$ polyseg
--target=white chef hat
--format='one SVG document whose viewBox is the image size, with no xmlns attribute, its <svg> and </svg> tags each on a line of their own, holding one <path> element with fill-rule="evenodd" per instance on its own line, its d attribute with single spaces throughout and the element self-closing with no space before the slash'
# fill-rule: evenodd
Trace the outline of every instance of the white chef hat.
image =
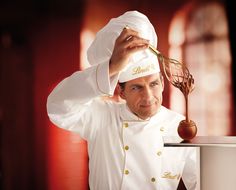
<svg viewBox="0 0 236 190">
<path fill-rule="evenodd" d="M 114 47 L 115 42 L 117 38 L 125 27 L 127 26 L 132 29 L 138 32 L 141 37 L 149 40 L 149 42 L 152 46 L 156 47 L 157 43 L 157 36 L 154 28 L 147 17 L 143 14 L 137 11 L 129 11 L 116 18 L 111 19 L 96 35 L 95 39 L 90 46 L 87 52 L 88 61 L 92 65 L 96 65 L 110 60 Z M 119 82 L 125 82 L 137 78 L 141 77 L 160 72 L 158 60 L 156 56 L 148 49 L 146 49 L 133 54 L 129 61 L 129 63 L 126 68 L 121 71 L 119 78 Z"/>
</svg>

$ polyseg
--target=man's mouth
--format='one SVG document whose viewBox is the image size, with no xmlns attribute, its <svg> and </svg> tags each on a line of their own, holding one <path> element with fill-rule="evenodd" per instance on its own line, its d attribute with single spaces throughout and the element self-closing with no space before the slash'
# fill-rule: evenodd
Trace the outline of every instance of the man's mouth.
<svg viewBox="0 0 236 190">
<path fill-rule="evenodd" d="M 141 105 L 140 106 L 140 107 L 145 108 L 149 108 L 153 106 L 155 104 L 143 104 Z"/>
</svg>

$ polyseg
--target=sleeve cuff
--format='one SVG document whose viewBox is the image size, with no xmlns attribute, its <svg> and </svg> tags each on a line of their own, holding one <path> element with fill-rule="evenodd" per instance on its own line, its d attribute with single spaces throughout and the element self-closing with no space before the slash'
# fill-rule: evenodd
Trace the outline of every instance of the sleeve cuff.
<svg viewBox="0 0 236 190">
<path fill-rule="evenodd" d="M 109 62 L 105 62 L 107 63 L 98 64 L 96 70 L 96 79 L 97 87 L 101 94 L 111 96 L 113 96 L 116 86 L 118 82 L 119 74 L 114 76 L 110 78 L 109 75 Z"/>
</svg>

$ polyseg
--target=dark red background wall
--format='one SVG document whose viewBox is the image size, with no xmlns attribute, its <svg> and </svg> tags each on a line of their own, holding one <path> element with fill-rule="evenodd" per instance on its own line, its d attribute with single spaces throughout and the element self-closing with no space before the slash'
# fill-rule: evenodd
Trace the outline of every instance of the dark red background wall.
<svg viewBox="0 0 236 190">
<path fill-rule="evenodd" d="M 59 81 L 73 73 L 74 71 L 79 70 L 80 35 L 81 23 L 82 22 L 80 18 L 51 18 L 41 20 L 31 28 L 30 41 L 32 52 L 32 60 L 35 66 L 34 69 L 34 105 L 35 131 L 35 145 L 38 150 L 35 154 L 35 163 L 40 163 L 41 167 L 38 167 L 37 175 L 41 175 L 42 184 L 47 185 L 42 189 L 60 189 L 62 190 L 72 186 L 83 189 L 87 188 L 87 174 L 88 176 L 87 158 L 85 142 L 81 139 L 76 143 L 72 143 L 70 140 L 70 133 L 57 128 L 50 123 L 46 111 L 46 103 L 47 97 L 53 88 Z M 72 152 L 73 146 L 75 150 Z"/>
</svg>

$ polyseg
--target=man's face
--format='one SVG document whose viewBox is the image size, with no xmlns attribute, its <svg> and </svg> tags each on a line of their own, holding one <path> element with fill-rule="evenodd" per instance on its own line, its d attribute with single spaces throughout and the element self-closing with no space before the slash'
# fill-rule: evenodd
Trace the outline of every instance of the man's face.
<svg viewBox="0 0 236 190">
<path fill-rule="evenodd" d="M 157 74 L 150 75 L 143 77 L 142 77 L 126 82 L 125 85 L 124 89 L 120 89 L 120 97 L 127 101 L 126 102 L 130 110 L 141 119 L 147 119 L 152 116 L 156 114 L 162 103 L 162 93 L 164 88 L 164 84 L 162 79 L 159 73 Z"/>
</svg>

